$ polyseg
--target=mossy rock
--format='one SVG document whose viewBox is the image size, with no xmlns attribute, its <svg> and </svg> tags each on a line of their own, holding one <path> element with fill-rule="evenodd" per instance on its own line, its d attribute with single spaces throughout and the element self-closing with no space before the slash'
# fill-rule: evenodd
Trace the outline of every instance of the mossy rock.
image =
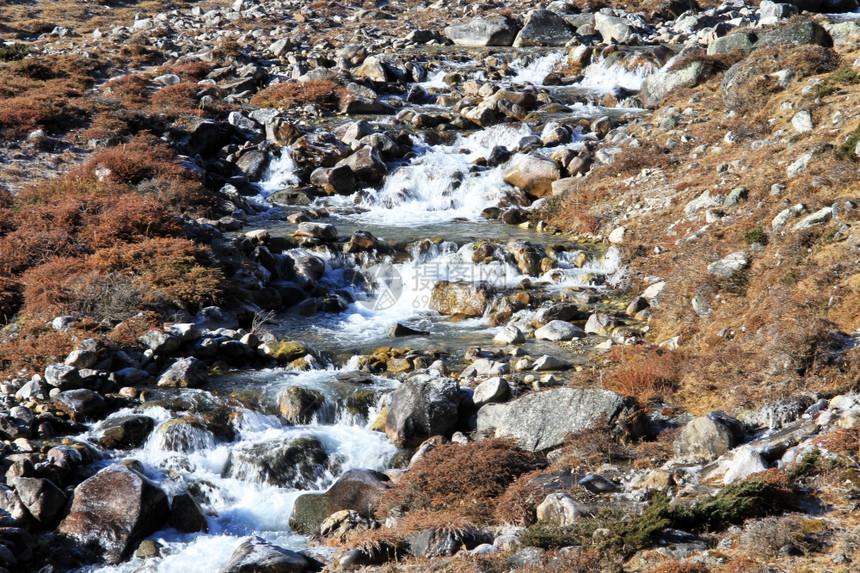
<svg viewBox="0 0 860 573">
<path fill-rule="evenodd" d="M 272 358 L 281 364 L 287 364 L 308 354 L 310 350 L 304 343 L 296 341 L 273 341 L 262 344 L 259 349 L 262 353 Z"/>
<path fill-rule="evenodd" d="M 348 396 L 345 401 L 345 406 L 348 413 L 353 415 L 366 416 L 369 414 L 370 409 L 376 402 L 378 396 L 376 392 L 368 390 L 364 390 L 355 393 Z"/>
<path fill-rule="evenodd" d="M 321 392 L 301 387 L 294 386 L 288 388 L 281 393 L 278 401 L 279 411 L 288 422 L 292 424 L 306 424 L 310 422 L 314 414 L 325 402 L 325 397 Z"/>
</svg>

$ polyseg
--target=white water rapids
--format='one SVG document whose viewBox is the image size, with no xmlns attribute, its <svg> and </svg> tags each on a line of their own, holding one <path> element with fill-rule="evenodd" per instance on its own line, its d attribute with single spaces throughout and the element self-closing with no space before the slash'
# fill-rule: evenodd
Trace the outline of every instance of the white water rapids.
<svg viewBox="0 0 860 573">
<path fill-rule="evenodd" d="M 352 360 L 342 370 L 326 369 L 300 373 L 276 370 L 234 375 L 233 385 L 238 388 L 258 388 L 260 408 L 231 401 L 229 389 L 220 393 L 201 390 L 180 391 L 238 412 L 231 420 L 234 439 L 218 438 L 202 424 L 193 409 L 141 408 L 137 412 L 153 418 L 156 427 L 143 447 L 97 462 L 102 466 L 128 457 L 140 461 L 146 474 L 171 496 L 192 489 L 206 513 L 209 533 L 184 534 L 169 528 L 150 536 L 161 545 L 161 557 L 144 561 L 136 557 L 118 566 L 90 567 L 86 571 L 187 573 L 219 570 L 248 535 L 256 535 L 285 548 L 302 549 L 307 540 L 290 529 L 289 518 L 297 496 L 308 491 L 324 491 L 343 472 L 354 467 L 384 471 L 397 450 L 385 436 L 368 428 L 384 398 L 398 383 L 384 378 L 374 378 L 373 384 L 359 389 L 378 391 L 379 399 L 367 417 L 348 413 L 341 404 L 350 391 L 336 378 L 355 364 Z M 442 280 L 486 281 L 501 291 L 512 288 L 525 278 L 546 291 L 587 284 L 597 276 L 611 282 L 621 274 L 619 253 L 613 250 L 579 268 L 574 263 L 577 250 L 563 250 L 552 253 L 556 268 L 537 278 L 524 276 L 506 258 L 476 263 L 471 259 L 475 241 L 481 237 L 479 230 L 470 240 L 455 241 L 445 236 L 405 262 L 391 262 L 388 273 L 396 275 L 398 292 L 390 304 L 378 304 L 379 290 L 368 293 L 348 277 L 363 266 L 360 257 L 346 258 L 319 254 L 326 262 L 324 285 L 351 291 L 358 298 L 343 313 L 318 315 L 298 322 L 292 331 L 299 339 L 345 347 L 358 341 L 368 344 L 392 344 L 387 334 L 396 323 L 407 323 L 436 335 L 481 332 L 487 342 L 494 331 L 482 317 L 451 324 L 427 308 L 433 283 Z M 475 159 L 488 156 L 495 145 L 515 150 L 522 138 L 536 134 L 525 124 L 504 124 L 458 138 L 449 145 L 418 145 L 418 157 L 390 173 L 381 189 L 364 191 L 347 198 L 329 198 L 325 205 L 335 210 L 358 207 L 340 217 L 340 224 L 397 230 L 445 224 L 459 218 L 482 226 L 481 211 L 509 199 L 515 192 L 501 177 L 511 163 L 490 169 L 473 170 Z M 254 471 L 229 471 L 231 457 L 254 448 L 308 438 L 319 440 L 332 464 L 300 489 L 278 486 L 254 477 Z M 320 414 L 309 425 L 289 426 L 275 413 L 278 394 L 291 385 L 322 392 L 326 400 Z M 595 63 L 586 70 L 583 87 L 604 91 L 618 86 L 636 90 L 649 69 L 602 68 Z M 565 59 L 559 50 L 526 63 L 517 59 L 510 82 L 540 84 L 544 76 Z M 260 200 L 271 192 L 297 183 L 296 165 L 285 152 L 271 164 Z M 443 87 L 446 68 L 432 75 L 424 87 Z M 579 150 L 585 138 L 578 133 L 568 147 Z M 81 440 L 90 440 L 96 426 Z M 506 238 L 494 241 L 504 247 Z"/>
</svg>

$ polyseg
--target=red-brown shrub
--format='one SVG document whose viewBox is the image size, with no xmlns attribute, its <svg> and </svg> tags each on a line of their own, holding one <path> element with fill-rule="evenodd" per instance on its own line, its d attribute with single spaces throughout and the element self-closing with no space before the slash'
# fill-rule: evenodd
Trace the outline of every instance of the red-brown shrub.
<svg viewBox="0 0 860 573">
<path fill-rule="evenodd" d="M 64 360 L 67 355 L 75 347 L 74 334 L 55 330 L 43 323 L 32 321 L 20 327 L 7 328 L 4 337 L 0 339 L 0 372 L 10 372 L 25 371 L 31 373 L 43 371 L 48 364 Z"/>
<path fill-rule="evenodd" d="M 285 108 L 313 104 L 322 109 L 330 111 L 337 109 L 347 92 L 344 88 L 335 82 L 327 80 L 311 80 L 302 82 L 286 82 L 269 86 L 252 97 L 251 104 L 258 107 L 268 107 Z"/>
<path fill-rule="evenodd" d="M 438 446 L 429 452 L 412 466 L 395 486 L 386 492 L 381 499 L 379 512 L 384 515 L 391 510 L 398 509 L 413 510 L 424 509 L 436 511 L 456 508 L 467 518 L 480 521 L 487 520 L 492 514 L 492 500 L 503 494 L 509 485 L 520 475 L 542 467 L 545 463 L 533 454 L 522 450 L 509 440 L 501 439 L 492 439 L 468 443 L 464 445 L 450 444 Z"/>
<path fill-rule="evenodd" d="M 659 350 L 634 359 L 620 365 L 604 382 L 604 387 L 626 396 L 635 397 L 640 404 L 646 404 L 653 399 L 672 396 L 678 382 L 681 357 L 677 352 Z"/>
<path fill-rule="evenodd" d="M 13 318 L 23 304 L 23 286 L 18 281 L 0 276 L 0 324 L 4 324 Z"/>
</svg>

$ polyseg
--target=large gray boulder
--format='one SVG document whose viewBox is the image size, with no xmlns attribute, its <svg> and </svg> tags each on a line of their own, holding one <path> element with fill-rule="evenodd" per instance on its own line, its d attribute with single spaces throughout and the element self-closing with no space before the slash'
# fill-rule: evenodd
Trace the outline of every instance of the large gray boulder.
<svg viewBox="0 0 860 573">
<path fill-rule="evenodd" d="M 54 403 L 55 407 L 65 413 L 75 422 L 88 421 L 99 419 L 109 411 L 111 406 L 103 396 L 91 390 L 85 389 L 78 389 L 76 390 L 69 390 L 61 392 L 54 397 Z"/>
<path fill-rule="evenodd" d="M 562 46 L 575 37 L 575 32 L 563 18 L 555 13 L 547 10 L 538 9 L 529 11 L 525 18 L 524 24 L 513 43 L 514 47 L 547 46 Z"/>
<path fill-rule="evenodd" d="M 458 422 L 458 409 L 463 396 L 455 379 L 445 377 L 420 374 L 405 381 L 393 392 L 385 425 L 385 433 L 395 444 L 408 447 L 417 446 L 429 437 L 443 434 L 453 429 Z"/>
<path fill-rule="evenodd" d="M 142 475 L 125 465 L 115 464 L 104 469 L 75 488 L 71 511 L 63 520 L 57 530 L 59 534 L 90 559 L 116 564 L 123 559 L 137 542 L 162 527 L 169 514 L 169 508 L 166 494 Z"/>
<path fill-rule="evenodd" d="M 298 533 L 311 536 L 328 516 L 343 510 L 353 510 L 367 517 L 372 516 L 379 500 L 388 487 L 388 477 L 384 474 L 364 469 L 354 469 L 346 472 L 324 493 L 303 494 L 297 498 L 289 522 L 292 529 Z"/>
<path fill-rule="evenodd" d="M 536 198 L 549 197 L 552 193 L 552 183 L 561 178 L 561 168 L 554 160 L 538 156 L 526 156 L 521 159 L 503 175 L 504 181 L 513 186 Z"/>
<path fill-rule="evenodd" d="M 643 104 L 649 108 L 657 107 L 670 93 L 676 89 L 684 87 L 695 87 L 704 81 L 713 74 L 714 69 L 698 59 L 686 59 L 689 54 L 686 50 L 677 56 L 669 60 L 666 65 L 657 72 L 647 77 L 642 84 L 639 96 Z"/>
<path fill-rule="evenodd" d="M 625 19 L 615 16 L 596 12 L 594 15 L 594 27 L 600 34 L 605 44 L 613 42 L 621 44 L 625 44 L 638 40 L 634 29 Z"/>
<path fill-rule="evenodd" d="M 306 557 L 296 552 L 279 547 L 269 543 L 258 537 L 252 537 L 238 546 L 220 573 L 302 573 L 311 570 L 311 564 Z"/>
<path fill-rule="evenodd" d="M 302 437 L 291 439 L 279 439 L 253 444 L 237 446 L 232 449 L 222 473 L 224 477 L 231 477 L 254 483 L 266 483 L 274 486 L 295 489 L 313 489 L 318 480 L 331 470 L 331 462 L 323 444 L 315 437 Z"/>
<path fill-rule="evenodd" d="M 741 423 L 719 411 L 714 411 L 705 416 L 695 418 L 685 425 L 673 444 L 674 453 L 676 457 L 688 456 L 698 459 L 710 461 L 724 454 L 730 449 L 740 442 L 743 437 L 743 428 Z"/>
<path fill-rule="evenodd" d="M 568 433 L 590 429 L 602 424 L 617 425 L 634 409 L 632 401 L 612 391 L 597 389 L 558 388 L 531 394 L 505 404 L 488 404 L 478 411 L 477 431 L 486 431 L 494 428 L 497 436 L 510 436 L 516 439 L 522 448 L 531 451 L 541 451 L 561 445 Z"/>
<path fill-rule="evenodd" d="M 208 379 L 208 369 L 205 363 L 196 357 L 185 357 L 177 360 L 159 377 L 157 385 L 164 387 L 198 387 L 204 385 Z"/>
<path fill-rule="evenodd" d="M 48 479 L 32 477 L 16 477 L 14 481 L 14 486 L 22 503 L 39 523 L 46 526 L 55 526 L 65 507 L 67 500 L 66 494 L 56 485 Z"/>
<path fill-rule="evenodd" d="M 518 28 L 516 22 L 507 16 L 497 15 L 489 15 L 476 18 L 470 21 L 446 27 L 444 31 L 445 35 L 457 45 L 471 47 L 498 46 L 511 46 L 517 36 Z"/>
<path fill-rule="evenodd" d="M 757 48 L 767 46 L 816 45 L 827 47 L 833 47 L 833 41 L 826 29 L 816 22 L 807 21 L 788 25 L 763 33 L 759 36 L 755 46 Z"/>
</svg>

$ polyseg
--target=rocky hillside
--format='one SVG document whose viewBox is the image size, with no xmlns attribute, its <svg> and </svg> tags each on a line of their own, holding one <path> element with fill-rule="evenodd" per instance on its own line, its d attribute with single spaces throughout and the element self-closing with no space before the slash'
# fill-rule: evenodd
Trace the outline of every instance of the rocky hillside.
<svg viewBox="0 0 860 573">
<path fill-rule="evenodd" d="M 0 508 L 0 566 L 9 571 L 67 571 L 94 564 L 110 571 L 189 571 L 196 551 L 212 551 L 209 567 L 227 571 L 656 571 L 665 573 L 851 571 L 860 564 L 860 462 L 858 190 L 860 186 L 860 16 L 856 0 L 698 3 L 693 0 L 626 2 L 324 2 L 251 0 L 48 2 L 36 0 L 0 5 L 0 435 L 3 439 Z M 342 344 L 331 318 L 355 313 L 356 291 L 391 278 L 364 270 L 453 261 L 470 276 L 435 276 L 424 295 L 429 320 L 395 324 L 377 348 L 371 325 Z M 434 223 L 473 225 L 458 234 L 385 239 L 392 227 L 371 233 L 347 217 L 404 206 L 399 218 L 441 211 Z M 381 452 L 376 469 L 361 465 L 319 436 L 272 440 L 276 429 L 348 424 L 347 429 Z M 299 490 L 277 517 L 230 526 L 261 509 L 243 506 L 234 484 L 253 483 L 260 497 Z M 303 383 L 271 390 L 254 386 L 274 371 Z M 492 282 L 482 273 L 502 267 L 517 280 Z M 424 197 L 414 178 L 435 182 L 434 196 Z M 451 154 L 439 164 L 427 163 L 434 152 Z"/>
</svg>

